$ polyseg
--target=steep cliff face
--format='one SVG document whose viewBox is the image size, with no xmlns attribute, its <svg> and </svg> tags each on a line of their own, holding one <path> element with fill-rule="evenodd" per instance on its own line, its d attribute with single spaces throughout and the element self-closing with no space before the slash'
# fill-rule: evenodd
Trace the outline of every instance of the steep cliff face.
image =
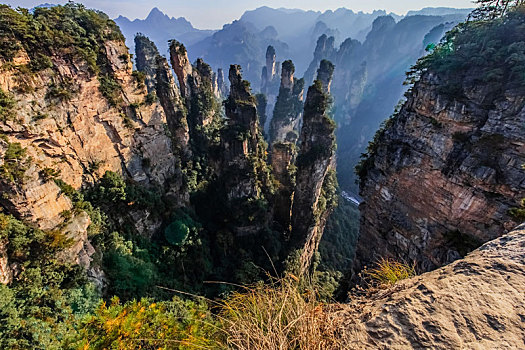
<svg viewBox="0 0 525 350">
<path fill-rule="evenodd" d="M 399 113 L 388 122 L 369 148 L 369 158 L 361 164 L 361 193 L 364 199 L 362 206 L 361 236 L 358 248 L 358 261 L 365 265 L 380 256 L 391 256 L 409 261 L 416 261 L 423 270 L 429 270 L 457 259 L 482 243 L 500 236 L 518 223 L 508 210 L 517 205 L 525 195 L 525 173 L 521 167 L 525 162 L 525 138 L 522 131 L 525 115 L 524 79 L 513 72 L 524 65 L 523 57 L 498 63 L 497 55 L 512 55 L 525 37 L 518 29 L 525 17 L 522 13 L 514 13 L 505 20 L 479 26 L 465 24 L 449 34 L 446 43 L 416 65 L 414 73 L 422 76 L 412 89 Z M 477 45 L 486 47 L 480 52 L 473 49 Z M 444 45 L 454 45 L 455 51 L 448 50 Z"/>
<path fill-rule="evenodd" d="M 225 98 L 228 94 L 229 92 L 228 87 L 225 81 L 223 70 L 224 69 L 220 68 L 217 71 L 217 82 L 219 97 L 221 98 Z"/>
<path fill-rule="evenodd" d="M 275 197 L 275 203 L 274 216 L 275 222 L 280 225 L 279 230 L 289 236 L 291 229 L 291 212 L 294 192 L 295 176 L 295 167 L 294 163 L 297 151 L 294 144 L 286 142 L 277 142 L 272 145 L 271 158 L 271 163 L 274 176 L 278 182 L 277 187 L 277 193 Z"/>
<path fill-rule="evenodd" d="M 276 62 L 276 52 L 274 46 L 268 46 L 266 53 L 266 64 L 262 67 L 261 82 L 261 89 L 260 87 L 261 94 L 265 95 L 267 100 L 265 113 L 269 115 L 271 121 L 272 112 L 274 108 L 279 91 L 280 83 L 280 62 Z M 268 126 L 263 125 L 262 123 L 262 127 L 266 127 L 266 130 L 268 130 Z"/>
<path fill-rule="evenodd" d="M 344 319 L 346 340 L 345 349 L 503 349 L 521 349 L 525 335 L 523 324 L 525 297 L 522 291 L 525 280 L 524 252 L 525 234 L 523 227 L 519 227 L 512 232 L 486 244 L 463 259 L 437 270 L 399 283 L 387 290 L 381 291 L 367 299 L 356 299 L 344 306 L 335 316 Z"/>
<path fill-rule="evenodd" d="M 86 25 L 86 32 L 92 31 L 93 39 L 87 44 L 75 43 L 77 33 L 59 29 L 53 36 L 71 38 L 74 44 L 67 46 L 67 42 L 32 41 L 27 38 L 23 25 L 5 35 L 12 44 L 12 51 L 4 50 L 1 58 L 0 89 L 4 101 L 8 101 L 0 119 L 0 164 L 2 171 L 0 178 L 1 205 L 18 218 L 45 230 L 50 230 L 62 225 L 66 234 L 76 234 L 75 238 L 86 243 L 85 230 L 89 224 L 82 219 L 82 213 L 74 210 L 72 202 L 54 180 L 58 180 L 77 189 L 96 181 L 107 171 L 113 171 L 144 185 L 168 186 L 176 171 L 177 158 L 173 151 L 172 139 L 164 126 L 167 122 L 166 113 L 159 102 L 147 100 L 147 90 L 132 73 L 132 65 L 121 34 L 110 22 L 105 27 L 106 20 L 101 13 L 100 22 L 85 20 L 76 26 Z M 44 9 L 35 13 L 33 22 L 48 20 Z M 20 15 L 9 9 L 1 8 L 16 20 Z M 74 6 L 66 6 L 55 11 L 76 11 Z M 176 194 L 182 205 L 186 196 Z M 74 212 L 72 219 L 67 219 L 66 212 Z M 68 220 L 77 224 L 68 226 Z M 81 51 L 82 45 L 89 45 Z"/>
<path fill-rule="evenodd" d="M 192 154 L 189 142 L 190 137 L 186 109 L 168 63 L 166 59 L 160 55 L 154 43 L 147 38 L 141 35 L 136 35 L 135 40 L 137 70 L 145 74 L 145 82 L 148 92 L 147 98 L 151 102 L 158 97 L 158 99 L 166 115 L 167 124 L 174 144 L 174 151 L 181 162 L 178 166 L 178 172 L 179 182 L 182 186 L 183 176 L 180 170 L 188 161 Z"/>
<path fill-rule="evenodd" d="M 297 142 L 303 108 L 304 80 L 294 78 L 295 68 L 292 62 L 288 60 L 282 63 L 281 80 L 279 91 L 273 112 L 269 130 L 269 143 L 287 141 L 285 142 L 295 143 Z"/>
<path fill-rule="evenodd" d="M 328 59 L 332 60 L 334 57 L 334 55 L 337 51 L 334 46 L 335 42 L 335 38 L 332 36 L 328 36 L 324 34 L 319 37 L 317 41 L 316 46 L 314 53 L 314 57 L 307 70 L 305 73 L 304 78 L 307 84 L 313 82 L 316 72 L 317 68 L 323 59 Z"/>
<path fill-rule="evenodd" d="M 297 159 L 297 168 L 295 194 L 293 200 L 291 245 L 296 249 L 301 249 L 300 268 L 303 273 L 310 267 L 313 256 L 317 249 L 322 236 L 326 220 L 330 213 L 334 194 L 333 171 L 335 164 L 335 123 L 328 114 L 328 109 L 330 101 L 329 90 L 334 66 L 329 61 L 322 61 L 318 73 L 318 79 L 308 90 L 304 110 L 303 123 L 300 140 L 301 146 Z"/>
<path fill-rule="evenodd" d="M 272 82 L 277 73 L 278 66 L 276 60 L 276 52 L 274 46 L 268 46 L 266 53 L 266 65 L 263 67 L 261 79 L 262 79 L 262 90 L 264 90 L 267 85 Z"/>
<path fill-rule="evenodd" d="M 202 162 L 202 167 L 207 168 L 209 163 L 205 154 L 209 152 L 209 148 L 218 144 L 213 140 L 218 138 L 217 131 L 221 124 L 220 112 L 220 107 L 216 100 L 216 96 L 225 92 L 222 71 L 218 74 L 219 78 L 214 74 L 210 66 L 201 59 L 197 59 L 194 65 L 190 64 L 186 49 L 182 44 L 174 40 L 170 41 L 170 60 L 178 79 L 187 114 L 187 119 L 192 147 L 197 156 L 205 158 Z"/>
</svg>

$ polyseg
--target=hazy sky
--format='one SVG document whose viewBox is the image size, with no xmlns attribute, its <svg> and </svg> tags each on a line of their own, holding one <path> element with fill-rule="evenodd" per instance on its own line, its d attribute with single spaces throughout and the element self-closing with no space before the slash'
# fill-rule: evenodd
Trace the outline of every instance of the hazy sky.
<svg viewBox="0 0 525 350">
<path fill-rule="evenodd" d="M 214 29 L 221 28 L 223 24 L 228 23 L 240 17 L 244 11 L 262 6 L 294 8 L 323 11 L 329 9 L 333 10 L 343 7 L 357 11 L 371 12 L 375 9 L 384 9 L 388 11 L 403 14 L 410 10 L 416 10 L 426 7 L 449 7 L 464 8 L 473 7 L 472 0 L 245 0 L 239 1 L 221 0 L 85 0 L 78 0 L 88 7 L 102 10 L 113 18 L 121 14 L 131 19 L 146 17 L 152 7 L 157 7 L 168 15 L 176 17 L 186 17 L 195 27 L 203 29 Z M 30 7 L 47 2 L 54 3 L 64 3 L 68 1 L 32 0 L 5 0 L 1 2 L 15 6 Z"/>
</svg>

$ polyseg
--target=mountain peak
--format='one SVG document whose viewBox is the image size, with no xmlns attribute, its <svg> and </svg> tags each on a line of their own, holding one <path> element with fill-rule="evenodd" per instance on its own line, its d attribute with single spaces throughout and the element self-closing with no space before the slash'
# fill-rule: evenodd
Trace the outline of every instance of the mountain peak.
<svg viewBox="0 0 525 350">
<path fill-rule="evenodd" d="M 152 19 L 169 18 L 169 17 L 156 7 L 153 7 L 147 17 L 147 19 Z"/>
</svg>

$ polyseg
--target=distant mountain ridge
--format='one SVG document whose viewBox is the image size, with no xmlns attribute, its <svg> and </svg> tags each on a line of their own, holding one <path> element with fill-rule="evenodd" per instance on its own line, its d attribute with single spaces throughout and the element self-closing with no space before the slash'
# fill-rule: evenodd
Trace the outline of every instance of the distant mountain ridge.
<svg viewBox="0 0 525 350">
<path fill-rule="evenodd" d="M 348 38 L 356 39 L 363 42 L 372 28 L 373 21 L 378 17 L 388 15 L 398 21 L 408 16 L 423 15 L 445 16 L 448 21 L 454 22 L 468 14 L 472 9 L 436 8 L 426 8 L 416 11 L 409 11 L 406 16 L 399 15 L 381 10 L 376 10 L 370 13 L 358 12 L 344 8 L 322 12 L 309 10 L 279 8 L 275 9 L 266 6 L 246 11 L 238 20 L 244 23 L 241 31 L 235 37 L 239 38 L 249 32 L 253 38 L 258 40 L 240 43 L 244 51 L 265 52 L 267 43 L 268 35 L 270 29 L 271 37 L 284 43 L 288 46 L 290 52 L 277 52 L 278 60 L 292 59 L 296 65 L 297 71 L 301 74 L 305 71 L 311 60 L 316 41 L 322 35 L 334 36 L 337 44 Z M 131 20 L 123 16 L 116 17 L 115 21 L 120 27 L 126 38 L 126 43 L 132 50 L 134 46 L 133 39 L 137 33 L 143 33 L 156 43 L 162 54 L 167 48 L 167 40 L 176 39 L 190 48 L 189 53 L 191 59 L 195 59 L 200 55 L 208 55 L 208 60 L 213 66 L 217 63 L 222 63 L 223 59 L 214 59 L 213 55 L 224 56 L 228 53 L 211 51 L 222 46 L 228 47 L 232 45 L 220 42 L 218 38 L 225 39 L 229 35 L 220 35 L 213 40 L 214 33 L 223 31 L 232 34 L 230 24 L 235 28 L 240 24 L 233 22 L 218 30 L 203 30 L 195 28 L 185 17 L 171 17 L 165 14 L 155 6 L 145 19 L 137 19 Z M 238 61 L 227 62 L 222 68 L 227 68 L 230 63 L 237 63 L 248 69 L 246 65 L 250 60 L 242 59 Z M 255 87 L 259 85 L 259 77 L 251 74 L 252 82 Z M 252 65 L 254 60 L 262 65 L 262 57 L 251 57 Z M 259 43 L 265 47 L 255 48 Z M 228 41 L 236 41 L 231 36 Z M 192 47 L 196 48 L 196 52 L 192 52 Z"/>
<path fill-rule="evenodd" d="M 137 33 L 143 33 L 156 43 L 162 53 L 167 51 L 168 40 L 172 39 L 176 39 L 188 45 L 198 42 L 215 33 L 211 30 L 202 30 L 194 28 L 192 24 L 183 17 L 175 18 L 165 14 L 156 7 L 154 7 L 145 19 L 137 19 L 131 20 L 123 16 L 119 16 L 114 20 L 119 26 L 126 39 L 126 44 L 133 52 L 134 46 L 133 39 Z"/>
</svg>

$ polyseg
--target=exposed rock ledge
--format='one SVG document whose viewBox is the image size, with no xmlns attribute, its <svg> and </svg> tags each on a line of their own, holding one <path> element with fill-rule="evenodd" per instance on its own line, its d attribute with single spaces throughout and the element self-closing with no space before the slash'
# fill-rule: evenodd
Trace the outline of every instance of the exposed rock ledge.
<svg viewBox="0 0 525 350">
<path fill-rule="evenodd" d="M 513 232 L 487 243 L 464 258 L 439 269 L 400 283 L 391 290 L 382 292 L 370 300 L 356 301 L 339 311 L 347 324 L 348 345 L 344 349 L 525 349 L 525 224 L 520 226 Z"/>
</svg>

